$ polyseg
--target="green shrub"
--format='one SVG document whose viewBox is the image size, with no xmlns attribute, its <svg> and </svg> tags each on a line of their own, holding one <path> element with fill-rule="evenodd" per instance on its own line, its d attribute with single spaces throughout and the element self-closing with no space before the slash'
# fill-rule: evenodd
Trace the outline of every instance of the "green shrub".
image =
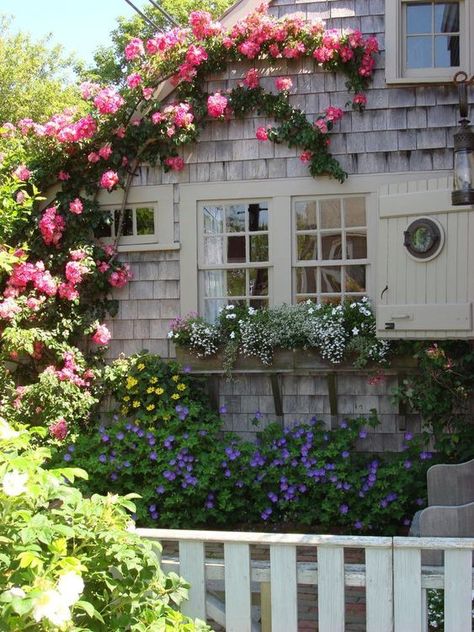
<svg viewBox="0 0 474 632">
<path fill-rule="evenodd" d="M 181 615 L 175 608 L 186 595 L 187 584 L 175 574 L 165 576 L 160 569 L 155 546 L 136 536 L 128 511 L 134 511 L 132 495 L 121 497 L 116 495 L 84 497 L 72 484 L 76 478 L 86 478 L 85 472 L 77 468 L 44 469 L 50 455 L 47 448 L 32 447 L 40 430 L 14 430 L 0 418 L 0 510 L 2 518 L 0 525 L 0 629 L 17 632 L 29 629 L 109 632 L 126 630 L 144 632 L 210 630 L 205 624 L 192 622 Z"/>
<path fill-rule="evenodd" d="M 328 430 L 317 419 L 284 430 L 274 423 L 261 433 L 256 444 L 222 432 L 222 420 L 210 407 L 200 387 L 174 363 L 166 364 L 155 356 L 143 355 L 127 360 L 122 360 L 110 368 L 109 380 L 122 412 L 110 425 L 102 425 L 93 433 L 80 435 L 75 442 L 63 448 L 58 457 L 87 469 L 91 476 L 85 485 L 88 492 L 141 493 L 137 505 L 137 520 L 141 525 L 183 528 L 222 525 L 227 527 L 260 525 L 264 522 L 281 525 L 292 523 L 300 528 L 311 527 L 327 530 L 342 529 L 358 532 L 394 532 L 415 512 L 424 495 L 425 472 L 432 456 L 407 434 L 403 452 L 376 458 L 354 450 L 357 442 L 363 449 L 363 442 L 378 420 L 361 418 L 341 423 L 338 428 Z"/>
</svg>

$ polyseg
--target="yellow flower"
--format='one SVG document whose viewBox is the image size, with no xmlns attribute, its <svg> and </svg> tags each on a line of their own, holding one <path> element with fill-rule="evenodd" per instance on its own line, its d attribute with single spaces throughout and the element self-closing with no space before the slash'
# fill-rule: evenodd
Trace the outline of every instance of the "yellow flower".
<svg viewBox="0 0 474 632">
<path fill-rule="evenodd" d="M 129 402 L 128 401 L 130 400 L 130 396 L 126 395 L 123 397 L 123 401 Z"/>
<path fill-rule="evenodd" d="M 153 404 L 148 405 L 146 408 L 148 411 L 151 411 L 155 409 L 155 405 Z"/>
<path fill-rule="evenodd" d="M 186 385 L 182 383 L 181 383 L 177 385 L 177 389 L 180 391 L 184 391 L 186 389 Z"/>
<path fill-rule="evenodd" d="M 171 396 L 171 397 L 173 400 L 177 400 L 181 397 L 180 396 L 178 393 L 173 393 Z"/>
<path fill-rule="evenodd" d="M 145 368 L 145 364 L 141 363 L 137 365 L 137 369 L 140 371 L 141 371 Z"/>
<path fill-rule="evenodd" d="M 147 388 L 146 392 L 149 394 L 153 393 L 155 389 L 152 387 L 148 387 L 150 388 Z"/>
<path fill-rule="evenodd" d="M 155 389 L 155 393 L 158 395 L 162 395 L 164 393 L 164 389 L 160 387 Z"/>
<path fill-rule="evenodd" d="M 138 380 L 132 376 L 129 376 L 128 375 L 126 387 L 128 391 L 138 384 Z"/>
<path fill-rule="evenodd" d="M 138 408 L 140 406 L 140 402 L 138 400 L 134 400 L 132 403 L 133 408 Z"/>
<path fill-rule="evenodd" d="M 170 417 L 170 415 L 166 414 L 167 415 L 163 415 L 163 420 L 165 421 L 169 421 Z"/>
<path fill-rule="evenodd" d="M 149 382 L 152 384 L 156 384 L 158 382 L 158 378 L 156 377 L 152 377 Z"/>
<path fill-rule="evenodd" d="M 175 382 L 179 381 L 180 377 L 179 375 L 173 375 L 171 379 Z"/>
</svg>

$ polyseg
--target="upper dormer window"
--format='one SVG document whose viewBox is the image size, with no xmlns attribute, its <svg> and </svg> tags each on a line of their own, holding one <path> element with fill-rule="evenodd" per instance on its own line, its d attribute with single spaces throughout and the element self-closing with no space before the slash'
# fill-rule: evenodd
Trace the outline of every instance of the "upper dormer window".
<svg viewBox="0 0 474 632">
<path fill-rule="evenodd" d="M 447 0 L 443 1 L 409 0 L 392 0 L 386 3 L 386 72 L 388 83 L 405 82 L 443 82 L 450 81 L 456 72 L 462 70 L 471 75 L 474 69 L 474 46 L 471 42 L 471 34 L 473 34 L 474 10 L 470 0 Z"/>
</svg>

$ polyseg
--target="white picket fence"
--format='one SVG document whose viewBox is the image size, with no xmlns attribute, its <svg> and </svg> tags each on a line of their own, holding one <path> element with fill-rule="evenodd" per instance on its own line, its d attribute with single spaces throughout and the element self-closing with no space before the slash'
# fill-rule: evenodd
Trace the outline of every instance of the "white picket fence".
<svg viewBox="0 0 474 632">
<path fill-rule="evenodd" d="M 402 538 L 225 532 L 153 529 L 138 529 L 141 536 L 154 541 L 179 543 L 179 559 L 163 556 L 162 563 L 164 570 L 179 572 L 191 585 L 189 600 L 182 609 L 187 615 L 205 620 L 210 618 L 222 624 L 228 632 L 298 632 L 297 584 L 317 585 L 318 632 L 345 632 L 345 586 L 365 587 L 367 632 L 426 632 L 426 589 L 443 589 L 445 597 L 445 632 L 472 632 L 473 553 L 474 538 Z M 444 566 L 429 567 L 422 565 L 422 550 L 444 551 Z M 365 564 L 344 564 L 344 548 L 364 549 Z M 317 563 L 297 562 L 297 547 L 313 547 L 317 549 Z M 250 545 L 269 546 L 270 562 L 251 561 Z M 206 558 L 205 544 L 223 544 L 224 559 Z M 208 583 L 220 584 L 225 595 L 225 607 L 207 591 Z M 260 624 L 252 619 L 252 592 L 260 592 Z"/>
</svg>

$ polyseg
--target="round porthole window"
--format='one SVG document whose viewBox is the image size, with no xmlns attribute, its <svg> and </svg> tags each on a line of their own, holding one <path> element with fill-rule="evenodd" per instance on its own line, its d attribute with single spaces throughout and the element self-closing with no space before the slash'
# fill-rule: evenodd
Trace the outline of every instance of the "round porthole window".
<svg viewBox="0 0 474 632">
<path fill-rule="evenodd" d="M 437 220 L 426 217 L 422 217 L 411 222 L 404 234 L 404 245 L 411 256 L 416 259 L 426 261 L 434 258 L 439 254 L 444 244 L 444 232 L 442 227 Z"/>
</svg>

